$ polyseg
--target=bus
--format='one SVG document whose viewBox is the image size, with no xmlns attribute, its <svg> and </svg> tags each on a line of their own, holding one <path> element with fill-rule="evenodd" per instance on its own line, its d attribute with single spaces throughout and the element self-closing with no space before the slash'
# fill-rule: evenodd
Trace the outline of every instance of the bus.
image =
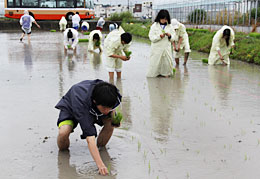
<svg viewBox="0 0 260 179">
<path fill-rule="evenodd" d="M 24 10 L 28 10 L 30 15 L 32 16 L 37 20 L 60 20 L 63 15 L 67 20 L 71 20 L 73 15 L 77 12 L 79 12 L 80 18 L 83 19 L 93 19 L 95 18 L 94 11 L 94 4 L 93 0 L 5 0 L 5 17 L 11 18 L 18 19 L 24 14 Z"/>
</svg>

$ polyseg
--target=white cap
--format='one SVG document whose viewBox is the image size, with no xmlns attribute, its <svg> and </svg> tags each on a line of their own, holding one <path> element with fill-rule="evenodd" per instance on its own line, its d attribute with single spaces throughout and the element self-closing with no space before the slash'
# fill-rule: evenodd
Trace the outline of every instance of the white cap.
<svg viewBox="0 0 260 179">
<path fill-rule="evenodd" d="M 171 18 L 171 23 L 174 29 L 180 28 L 179 27 L 180 23 L 179 22 L 177 19 L 173 18 L 172 20 Z"/>
<path fill-rule="evenodd" d="M 28 10 L 24 10 L 24 14 L 28 14 L 27 15 L 29 14 Z"/>
</svg>

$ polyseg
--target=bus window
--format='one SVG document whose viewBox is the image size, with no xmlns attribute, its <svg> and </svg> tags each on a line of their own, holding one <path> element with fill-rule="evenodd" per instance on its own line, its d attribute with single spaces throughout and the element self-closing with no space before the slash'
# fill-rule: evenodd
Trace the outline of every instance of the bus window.
<svg viewBox="0 0 260 179">
<path fill-rule="evenodd" d="M 58 0 L 57 3 L 57 7 L 66 8 L 73 8 L 74 6 L 74 0 Z"/>
<path fill-rule="evenodd" d="M 80 8 L 84 8 L 84 1 L 86 0 L 77 0 L 77 7 Z"/>
<path fill-rule="evenodd" d="M 28 1 L 30 0 L 24 0 L 26 1 L 22 1 L 22 6 L 25 7 L 39 7 L 38 4 L 38 0 L 32 0 Z"/>
<path fill-rule="evenodd" d="M 56 0 L 40 0 L 40 7 L 53 8 L 57 7 L 56 6 Z"/>
<path fill-rule="evenodd" d="M 8 0 L 8 2 L 7 6 L 9 7 L 13 7 L 14 5 L 14 1 L 12 0 Z"/>
<path fill-rule="evenodd" d="M 86 0 L 86 7 L 84 8 L 93 9 L 94 9 L 93 1 L 91 0 Z"/>
<path fill-rule="evenodd" d="M 15 5 L 16 7 L 20 7 L 20 0 L 15 0 Z"/>
</svg>

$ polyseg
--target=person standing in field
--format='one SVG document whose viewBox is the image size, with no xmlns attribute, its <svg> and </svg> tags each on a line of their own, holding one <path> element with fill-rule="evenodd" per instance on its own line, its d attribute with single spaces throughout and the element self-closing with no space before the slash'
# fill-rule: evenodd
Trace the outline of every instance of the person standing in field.
<svg viewBox="0 0 260 179">
<path fill-rule="evenodd" d="M 20 21 L 21 28 L 23 32 L 23 33 L 20 38 L 20 41 L 22 41 L 26 33 L 28 36 L 28 42 L 30 42 L 30 38 L 31 32 L 32 23 L 33 23 L 39 28 L 40 28 L 40 24 L 39 26 L 38 24 L 32 16 L 30 15 L 29 14 L 28 10 L 24 10 L 24 14 L 25 15 L 21 16 Z"/>
<path fill-rule="evenodd" d="M 130 60 L 130 56 L 126 55 L 129 52 L 130 43 L 132 40 L 132 35 L 129 33 L 125 32 L 121 26 L 120 25 L 119 29 L 111 31 L 106 37 L 104 42 L 104 46 L 106 50 L 106 57 L 107 55 L 106 63 L 106 67 L 109 73 L 109 77 L 110 81 L 114 81 L 114 72 L 118 73 L 117 74 L 117 78 L 120 79 L 121 77 L 122 65 L 122 61 L 126 61 Z M 123 55 L 123 51 L 124 53 L 125 55 Z"/>
<path fill-rule="evenodd" d="M 209 57 L 208 62 L 209 65 L 221 64 L 225 65 L 229 65 L 230 64 L 229 55 L 232 47 L 233 49 L 234 45 L 234 41 L 235 37 L 233 29 L 228 26 L 224 25 L 220 30 L 216 31 L 218 32 L 214 35 L 213 39 Z"/>
<path fill-rule="evenodd" d="M 172 42 L 173 48 L 174 51 L 173 51 L 176 64 L 177 65 L 179 65 L 179 61 L 180 57 L 184 55 L 184 61 L 183 65 L 187 65 L 186 64 L 188 60 L 189 54 L 191 52 L 189 42 L 188 34 L 186 31 L 186 27 L 176 19 L 172 19 L 171 22 L 172 25 L 175 31 L 176 35 L 176 40 Z"/>
<path fill-rule="evenodd" d="M 93 30 L 89 35 L 88 51 L 92 52 L 96 49 L 99 49 L 100 54 L 103 51 L 101 43 L 102 41 L 102 34 L 100 30 Z"/>
<path fill-rule="evenodd" d="M 72 16 L 72 27 L 76 30 L 78 30 L 80 26 L 80 23 L 81 19 L 79 15 L 79 12 L 76 12 L 76 14 Z"/>
<path fill-rule="evenodd" d="M 63 15 L 59 22 L 60 30 L 61 31 L 65 31 L 66 29 L 67 21 L 65 17 Z"/>
<path fill-rule="evenodd" d="M 175 37 L 175 33 L 172 26 L 171 27 L 171 22 L 169 12 L 166 10 L 160 10 L 156 18 L 154 23 L 152 25 L 149 32 L 149 38 L 151 41 L 151 54 L 147 77 L 155 77 L 159 76 L 168 77 L 172 75 L 173 75 L 173 71 L 172 52 L 172 46 L 171 44 Z"/>
</svg>

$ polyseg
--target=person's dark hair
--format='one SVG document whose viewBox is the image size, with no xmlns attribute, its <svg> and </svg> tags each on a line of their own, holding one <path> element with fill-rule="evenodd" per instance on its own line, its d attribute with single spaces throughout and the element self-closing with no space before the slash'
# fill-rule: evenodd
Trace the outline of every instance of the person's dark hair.
<svg viewBox="0 0 260 179">
<path fill-rule="evenodd" d="M 67 37 L 70 38 L 74 37 L 73 36 L 73 34 L 70 28 L 67 34 Z"/>
<path fill-rule="evenodd" d="M 101 105 L 107 107 L 113 108 L 118 102 L 118 92 L 117 88 L 113 85 L 109 83 L 105 82 L 99 82 L 94 88 L 92 93 L 92 97 L 91 97 L 93 101 L 95 100 L 96 105 Z"/>
<path fill-rule="evenodd" d="M 76 12 L 76 14 L 79 14 L 79 12 Z"/>
<path fill-rule="evenodd" d="M 99 37 L 98 33 L 95 33 L 93 36 L 93 41 L 95 38 L 98 42 L 100 39 L 100 35 Z"/>
<path fill-rule="evenodd" d="M 126 33 L 121 34 L 121 41 L 123 41 L 127 44 L 131 42 L 132 40 L 132 35 L 130 33 L 126 32 Z"/>
<path fill-rule="evenodd" d="M 226 41 L 226 45 L 229 46 L 230 36 L 231 32 L 230 29 L 225 29 L 223 32 L 223 38 L 225 36 L 229 37 L 225 39 Z"/>
<path fill-rule="evenodd" d="M 168 11 L 168 10 L 163 9 L 158 12 L 160 13 L 158 13 L 156 18 L 155 21 L 156 22 L 160 23 L 160 19 L 167 19 L 169 25 L 170 23 L 171 25 L 170 15 Z"/>
</svg>

